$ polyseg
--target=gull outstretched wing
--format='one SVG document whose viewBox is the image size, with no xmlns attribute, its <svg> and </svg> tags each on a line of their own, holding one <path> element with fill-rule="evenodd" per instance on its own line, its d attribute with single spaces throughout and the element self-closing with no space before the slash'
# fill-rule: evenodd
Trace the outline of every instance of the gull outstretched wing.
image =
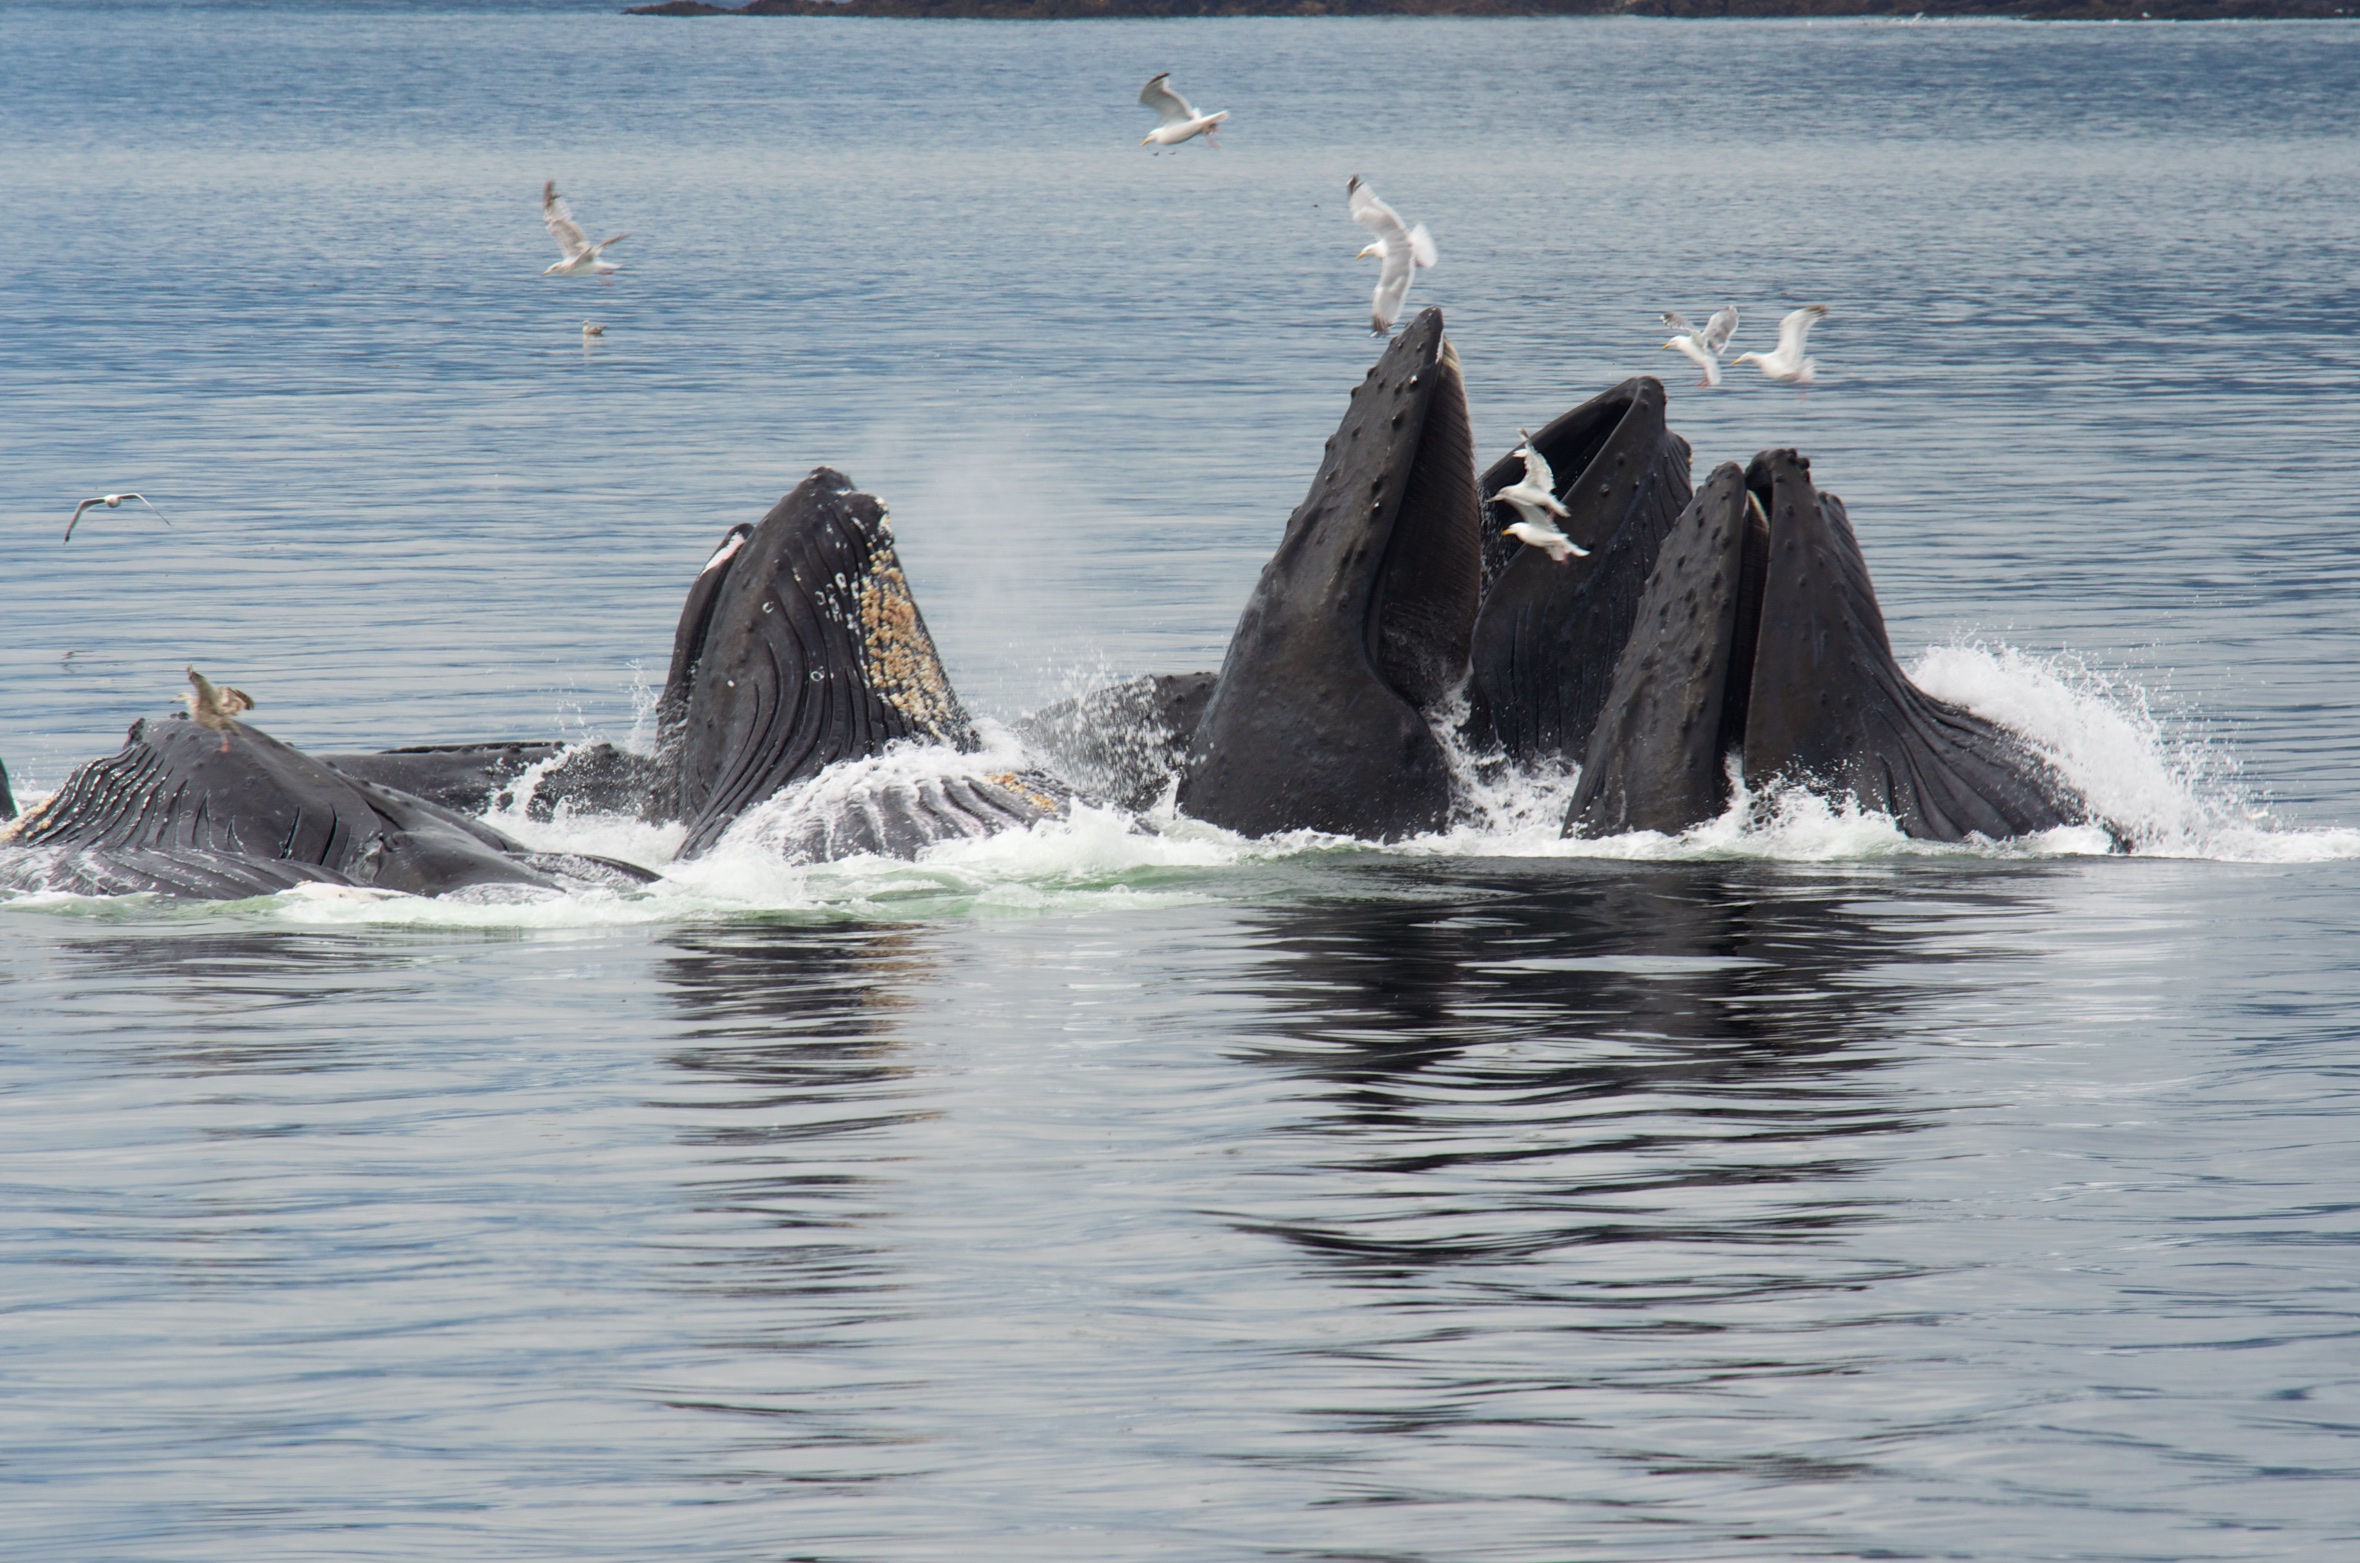
<svg viewBox="0 0 2360 1563">
<path fill-rule="evenodd" d="M 1149 80 L 1141 90 L 1138 101 L 1157 112 L 1161 124 L 1167 126 L 1188 122 L 1199 117 L 1192 105 L 1168 85 L 1169 72 L 1160 72 Z"/>
<path fill-rule="evenodd" d="M 1389 271 L 1391 258 L 1398 253 L 1408 260 L 1409 236 L 1402 220 L 1395 210 L 1374 195 L 1367 185 L 1355 174 L 1348 182 L 1348 209 L 1353 221 L 1374 233 L 1387 258 Z"/>
<path fill-rule="evenodd" d="M 1813 304 L 1797 309 L 1784 316 L 1780 324 L 1777 352 L 1782 358 L 1790 360 L 1799 358 L 1803 352 L 1807 335 L 1814 324 L 1828 313 L 1827 306 Z"/>
<path fill-rule="evenodd" d="M 560 247 L 566 259 L 571 260 L 590 252 L 591 246 L 585 233 L 575 220 L 564 200 L 558 195 L 553 179 L 545 183 L 542 207 L 545 225 Z"/>
</svg>

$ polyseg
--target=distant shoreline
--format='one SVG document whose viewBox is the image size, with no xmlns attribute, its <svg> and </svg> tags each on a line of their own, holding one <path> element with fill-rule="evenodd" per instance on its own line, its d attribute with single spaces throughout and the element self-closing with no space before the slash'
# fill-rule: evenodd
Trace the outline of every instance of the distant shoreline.
<svg viewBox="0 0 2360 1563">
<path fill-rule="evenodd" d="M 1698 0 L 751 0 L 736 6 L 697 0 L 666 0 L 662 3 L 629 7 L 626 14 L 660 16 L 799 16 L 1017 20 L 1083 20 L 1248 17 L 1424 16 L 1498 18 L 1621 15 L 1691 18 L 1836 18 L 1859 17 L 1991 18 L 2056 21 L 2349 19 L 2360 16 L 2360 0 L 2014 0 Z"/>
</svg>

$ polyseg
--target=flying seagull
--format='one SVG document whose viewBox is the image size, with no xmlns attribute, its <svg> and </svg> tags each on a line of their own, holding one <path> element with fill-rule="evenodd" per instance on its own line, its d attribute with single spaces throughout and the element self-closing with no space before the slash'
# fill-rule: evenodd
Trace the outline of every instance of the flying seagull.
<svg viewBox="0 0 2360 1563">
<path fill-rule="evenodd" d="M 1815 382 L 1815 360 L 1804 355 L 1805 341 L 1812 326 L 1829 312 L 1826 306 L 1814 304 L 1802 307 L 1785 315 L 1780 324 L 1777 348 L 1769 354 L 1750 352 L 1739 355 L 1733 363 L 1755 363 L 1767 377 L 1778 382 L 1795 384 L 1799 391 Z"/>
<path fill-rule="evenodd" d="M 76 525 L 84 514 L 93 507 L 102 505 L 110 509 L 118 508 L 127 500 L 136 500 L 170 525 L 169 519 L 141 494 L 126 492 L 107 494 L 86 499 L 78 504 L 65 530 L 63 541 L 70 541 Z"/>
<path fill-rule="evenodd" d="M 1415 271 L 1433 267 L 1438 259 L 1436 249 L 1424 225 L 1406 229 L 1401 217 L 1354 174 L 1348 182 L 1348 202 L 1351 219 L 1378 236 L 1355 257 L 1379 256 L 1382 263 L 1379 280 L 1372 296 L 1371 332 L 1376 335 L 1386 335 L 1399 315 Z"/>
<path fill-rule="evenodd" d="M 1677 312 L 1664 312 L 1659 318 L 1674 334 L 1663 345 L 1664 349 L 1678 351 L 1698 365 L 1702 374 L 1699 385 L 1704 388 L 1717 387 L 1722 377 L 1719 360 L 1740 320 L 1735 307 L 1724 307 L 1713 314 L 1701 330 L 1694 328 Z"/>
<path fill-rule="evenodd" d="M 1175 146 L 1202 134 L 1210 145 L 1218 148 L 1217 128 L 1230 117 L 1226 110 L 1203 115 L 1168 84 L 1169 72 L 1159 72 L 1141 89 L 1138 102 L 1156 111 L 1160 120 L 1159 127 L 1142 140 L 1141 146 Z"/>
<path fill-rule="evenodd" d="M 221 752 L 229 752 L 231 734 L 235 726 L 234 718 L 240 713 L 254 708 L 255 702 L 244 691 L 228 686 L 216 686 L 190 665 L 185 671 L 193 690 L 185 697 L 192 716 L 198 724 L 221 734 Z"/>
<path fill-rule="evenodd" d="M 602 258 L 603 249 L 630 236 L 627 232 L 615 235 L 594 245 L 590 243 L 565 202 L 558 194 L 553 179 L 545 183 L 542 207 L 545 225 L 563 252 L 564 258 L 546 269 L 542 275 L 576 276 L 593 275 L 604 277 L 619 270 L 619 266 Z"/>
<path fill-rule="evenodd" d="M 1555 562 L 1562 563 L 1571 557 L 1586 557 L 1590 551 L 1572 542 L 1554 522 L 1569 515 L 1568 509 L 1556 498 L 1554 474 L 1545 458 L 1538 452 L 1528 431 L 1520 431 L 1525 444 L 1515 453 L 1524 459 L 1525 473 L 1517 484 L 1501 489 L 1491 496 L 1493 502 L 1509 504 L 1522 518 L 1506 527 L 1502 535 L 1513 537 L 1528 546 L 1541 549 Z"/>
</svg>

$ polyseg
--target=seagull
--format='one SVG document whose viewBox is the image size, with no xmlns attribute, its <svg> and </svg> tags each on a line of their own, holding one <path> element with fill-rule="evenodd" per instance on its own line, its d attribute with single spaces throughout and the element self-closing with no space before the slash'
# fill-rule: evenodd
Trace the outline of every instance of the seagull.
<svg viewBox="0 0 2360 1563">
<path fill-rule="evenodd" d="M 79 503 L 70 519 L 62 540 L 69 542 L 75 527 L 85 512 L 93 507 L 102 505 L 110 509 L 118 508 L 127 500 L 136 500 L 154 513 L 169 526 L 169 519 L 140 493 L 125 492 L 107 494 L 86 499 Z"/>
<path fill-rule="evenodd" d="M 545 183 L 542 207 L 545 225 L 562 250 L 564 259 L 546 269 L 542 275 L 582 276 L 593 275 L 604 277 L 619 270 L 619 266 L 601 258 L 604 248 L 631 236 L 626 233 L 616 235 L 593 245 L 573 217 L 565 201 L 558 195 L 553 179 Z"/>
<path fill-rule="evenodd" d="M 185 669 L 193 691 L 184 697 L 197 724 L 221 733 L 221 752 L 228 753 L 230 746 L 230 736 L 236 725 L 234 719 L 239 713 L 255 708 L 255 702 L 244 691 L 228 686 L 216 686 L 190 665 Z"/>
<path fill-rule="evenodd" d="M 1385 336 L 1398 317 L 1415 271 L 1433 267 L 1439 257 L 1425 225 L 1406 230 L 1398 213 L 1380 199 L 1354 174 L 1347 183 L 1351 219 L 1378 236 L 1354 258 L 1379 257 L 1383 266 L 1372 298 L 1371 333 Z"/>
<path fill-rule="evenodd" d="M 1168 85 L 1169 72 L 1159 72 L 1141 89 L 1138 102 L 1157 111 L 1160 126 L 1141 141 L 1142 146 L 1176 146 L 1202 133 L 1210 146 L 1218 147 L 1217 130 L 1230 116 L 1226 110 L 1201 115 L 1191 104 Z"/>
<path fill-rule="evenodd" d="M 1561 564 L 1571 557 L 1586 557 L 1590 550 L 1573 543 L 1555 524 L 1555 519 L 1569 516 L 1569 510 L 1556 498 L 1553 471 L 1534 446 L 1529 431 L 1520 431 L 1525 443 L 1513 454 L 1522 456 L 1526 469 L 1519 483 L 1499 490 L 1490 499 L 1495 503 L 1507 503 L 1522 517 L 1501 533 L 1547 553 L 1552 560 Z"/>
<path fill-rule="evenodd" d="M 602 337 L 605 332 L 605 326 L 586 320 L 581 325 L 581 333 L 585 340 Z"/>
<path fill-rule="evenodd" d="M 1790 312 L 1781 319 L 1777 348 L 1769 354 L 1750 352 L 1739 355 L 1733 363 L 1755 363 L 1767 377 L 1773 380 L 1797 385 L 1799 393 L 1814 382 L 1815 360 L 1804 355 L 1805 342 L 1811 327 L 1828 313 L 1827 306 L 1814 304 Z"/>
<path fill-rule="evenodd" d="M 1528 546 L 1543 550 L 1554 562 L 1564 563 L 1571 557 L 1587 557 L 1590 551 L 1576 544 L 1552 523 L 1519 520 L 1505 529 L 1502 535 L 1511 537 Z"/>
<path fill-rule="evenodd" d="M 1694 329 L 1678 312 L 1665 312 L 1659 317 L 1674 335 L 1662 345 L 1666 349 L 1680 352 L 1698 365 L 1702 373 L 1700 388 L 1716 387 L 1721 381 L 1720 355 L 1730 340 L 1739 322 L 1738 310 L 1728 305 L 1712 315 L 1702 330 Z"/>
</svg>

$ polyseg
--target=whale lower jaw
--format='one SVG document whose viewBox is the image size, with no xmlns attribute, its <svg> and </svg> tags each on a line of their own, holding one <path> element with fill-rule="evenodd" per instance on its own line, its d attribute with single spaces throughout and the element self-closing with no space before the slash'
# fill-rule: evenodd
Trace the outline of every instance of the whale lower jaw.
<svg viewBox="0 0 2360 1563">
<path fill-rule="evenodd" d="M 1751 790 L 1792 786 L 1889 816 L 1913 838 L 1943 841 L 2020 836 L 2089 820 L 2088 806 L 2021 737 L 1917 688 L 1895 661 L 1863 557 L 1841 501 L 1814 489 L 1806 457 L 1781 449 L 1762 452 L 1744 469 L 1725 463 L 1699 490 L 1662 542 L 1585 755 L 1564 828 L 1567 836 L 1604 836 L 1645 829 L 1673 835 L 1721 815 L 1732 801 L 1731 759 Z"/>
</svg>

